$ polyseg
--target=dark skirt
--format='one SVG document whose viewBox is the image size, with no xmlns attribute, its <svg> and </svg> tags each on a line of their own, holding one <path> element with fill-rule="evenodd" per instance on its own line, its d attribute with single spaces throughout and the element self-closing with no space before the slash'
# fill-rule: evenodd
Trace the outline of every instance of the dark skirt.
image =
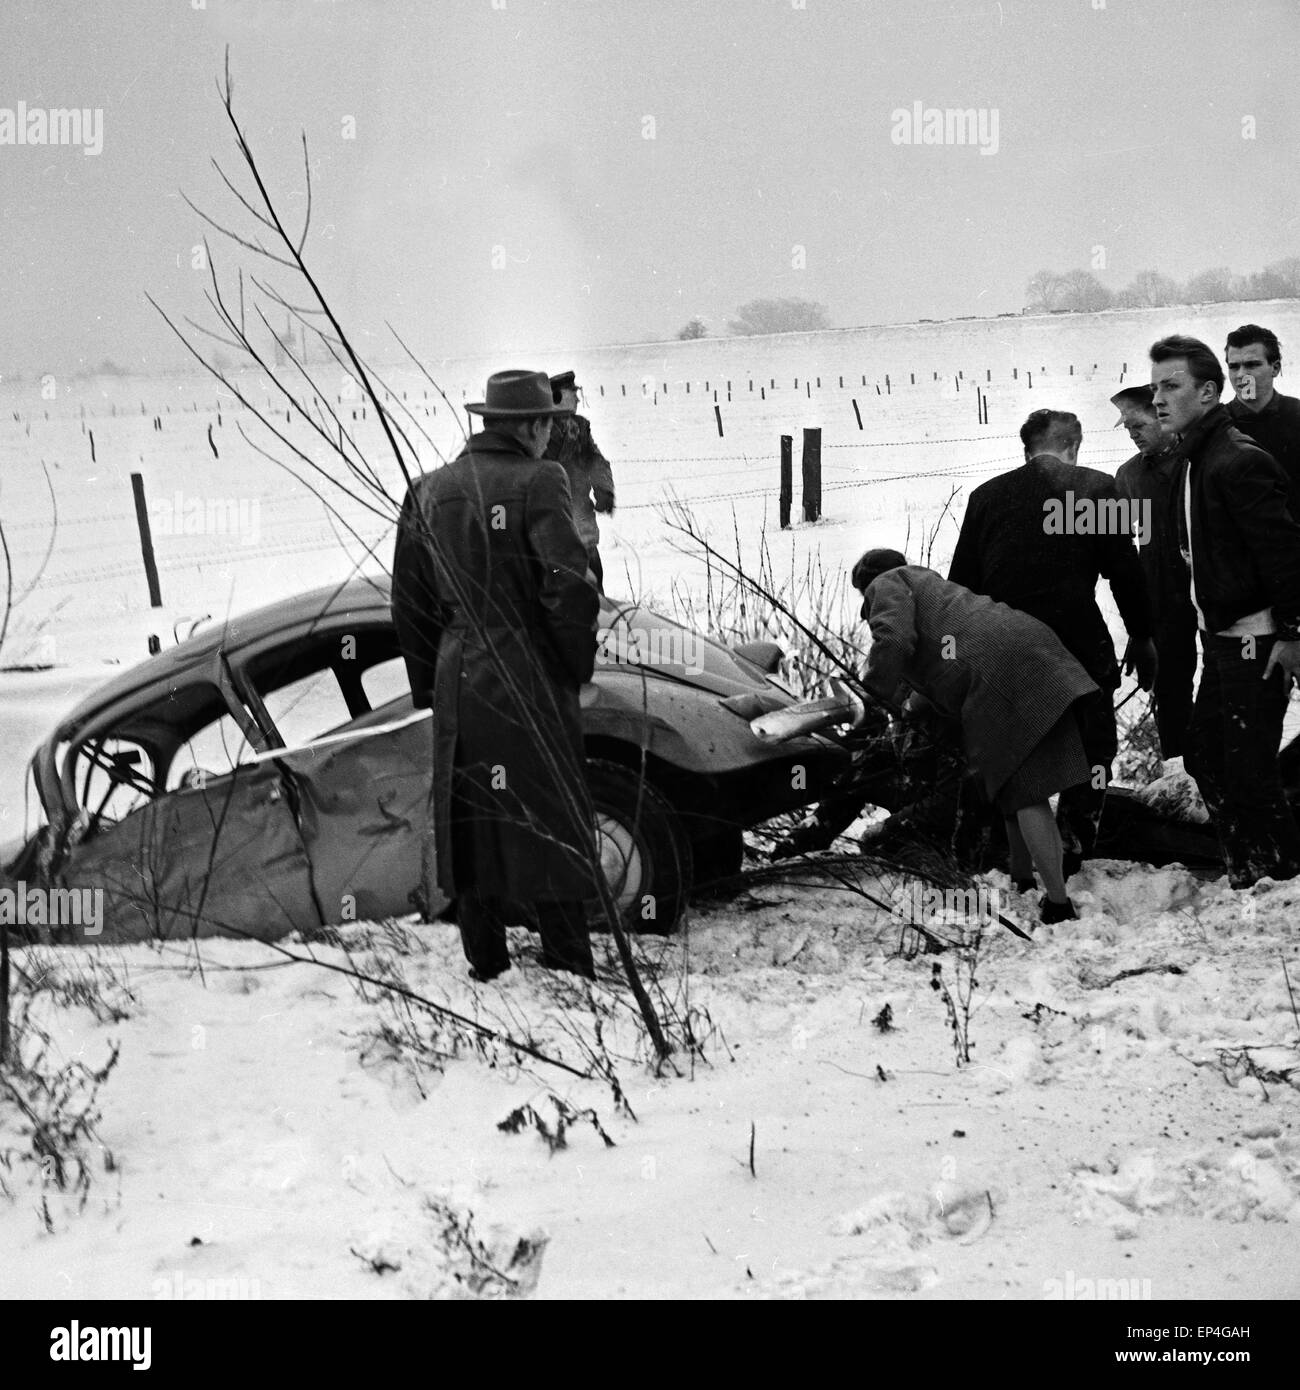
<svg viewBox="0 0 1300 1390">
<path fill-rule="evenodd" d="M 995 792 L 994 799 L 999 811 L 1008 816 L 1020 809 L 1047 801 L 1051 795 L 1087 781 L 1091 772 L 1072 707 L 1067 709 L 1006 782 Z"/>
</svg>

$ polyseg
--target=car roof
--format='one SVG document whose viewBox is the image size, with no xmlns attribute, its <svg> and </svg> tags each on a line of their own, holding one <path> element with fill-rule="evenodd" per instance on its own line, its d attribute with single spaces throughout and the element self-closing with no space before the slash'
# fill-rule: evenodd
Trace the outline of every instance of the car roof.
<svg viewBox="0 0 1300 1390">
<path fill-rule="evenodd" d="M 299 626 L 327 617 L 354 615 L 369 610 L 381 615 L 390 613 L 390 579 L 385 575 L 355 577 L 343 584 L 328 585 L 242 613 L 207 627 L 192 637 L 137 664 L 95 689 L 61 720 L 55 738 L 66 738 L 98 711 L 136 691 L 157 684 L 180 683 L 198 669 L 205 669 L 219 650 L 234 651 Z"/>
<path fill-rule="evenodd" d="M 42 746 L 49 748 L 76 736 L 82 726 L 104 709 L 146 688 L 178 686 L 197 671 L 206 670 L 218 651 L 234 652 L 326 618 L 354 619 L 362 615 L 388 619 L 391 614 L 391 577 L 382 574 L 360 575 L 340 584 L 328 585 L 268 604 L 208 626 L 192 637 L 133 666 L 89 693 L 59 724 Z M 716 639 L 703 637 L 705 661 L 722 662 L 724 679 L 758 685 L 765 683 L 761 673 Z M 691 631 L 680 623 L 634 604 L 621 603 L 602 595 L 602 621 L 612 620 L 619 614 L 635 614 L 654 619 L 665 630 Z"/>
</svg>

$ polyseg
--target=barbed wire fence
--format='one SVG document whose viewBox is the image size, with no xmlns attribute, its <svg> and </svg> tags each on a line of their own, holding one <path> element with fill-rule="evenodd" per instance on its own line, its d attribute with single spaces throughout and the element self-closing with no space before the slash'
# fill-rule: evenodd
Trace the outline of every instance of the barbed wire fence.
<svg viewBox="0 0 1300 1390">
<path fill-rule="evenodd" d="M 811 405 L 827 417 L 832 409 L 845 410 L 849 393 L 865 390 L 890 401 L 892 417 L 872 416 L 874 428 L 921 424 L 895 416 L 934 407 L 936 384 L 946 405 L 972 400 L 982 424 L 987 418 L 989 390 L 1011 390 L 1020 406 L 1028 389 L 1047 393 L 1046 370 L 1013 368 L 994 385 L 992 368 L 976 373 L 930 371 L 874 380 L 862 373 L 823 374 L 786 378 L 775 390 L 776 377 L 753 374 L 700 381 L 634 381 L 631 387 L 600 382 L 586 390 L 587 399 L 653 408 L 664 398 L 732 405 L 734 388 L 740 404 L 765 407 L 764 428 L 772 428 L 772 447 L 728 453 L 610 453 L 619 477 L 620 514 L 655 512 L 672 496 L 695 507 L 778 497 L 778 440 L 784 406 L 796 420 Z M 902 462 L 916 451 L 980 445 L 1018 446 L 1019 434 L 982 431 L 976 435 L 919 433 L 902 438 L 826 440 L 823 491 L 843 498 L 866 489 L 904 482 L 950 479 L 980 481 L 1024 461 L 1020 452 L 951 461 L 939 467 L 908 467 Z M 318 499 L 295 492 L 259 495 L 266 537 L 208 535 L 202 549 L 166 534 L 159 538 L 157 564 L 163 576 L 226 566 L 338 553 L 339 536 Z M 140 556 L 122 546 L 136 519 L 124 487 L 122 506 L 90 515 L 61 515 L 61 553 L 83 555 L 120 527 L 113 558 L 46 571 L 43 588 L 76 591 L 136 575 Z M 95 460 L 94 425 L 99 421 L 147 418 L 158 443 L 174 438 L 173 424 L 202 428 L 203 437 L 187 446 L 218 457 L 212 426 L 245 413 L 231 400 L 195 401 L 187 406 L 174 401 L 160 408 L 108 403 L 97 409 L 67 404 L 53 418 L 77 421 Z M 12 518 L 5 522 L 17 565 L 42 544 L 48 524 L 44 519 Z M 1097 369 L 1052 373 L 1050 386 L 1113 388 L 1117 372 Z M 52 421 L 48 408 L 25 413 L 11 408 L 9 425 L 30 438 L 32 425 Z M 1089 463 L 1116 464 L 1133 453 L 1126 440 L 1122 446 L 1088 448 Z M 435 418 L 439 408 L 423 390 L 410 407 Z M 339 397 L 337 403 L 363 423 L 368 415 L 364 403 Z M 700 485 L 732 478 L 751 480 L 746 486 L 699 491 Z M 387 542 L 387 532 L 360 529 L 368 546 L 379 548 Z M 856 396 L 848 428 L 864 429 Z M 637 471 L 672 469 L 672 475 L 638 479 Z M 713 410 L 698 425 L 712 430 Z M 744 428 L 751 439 L 757 425 L 751 419 Z M 1117 374 L 1121 384 L 1129 370 L 1125 362 Z M 455 414 L 444 399 L 442 417 Z M 998 399 L 1000 412 L 1011 403 Z"/>
</svg>

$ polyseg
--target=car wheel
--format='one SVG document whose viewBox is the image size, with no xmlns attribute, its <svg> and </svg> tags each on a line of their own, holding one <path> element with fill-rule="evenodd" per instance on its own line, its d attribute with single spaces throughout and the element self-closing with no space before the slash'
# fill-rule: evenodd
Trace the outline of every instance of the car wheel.
<svg viewBox="0 0 1300 1390">
<path fill-rule="evenodd" d="M 597 849 L 601 865 L 625 925 L 631 930 L 669 932 L 675 926 L 685 906 L 692 882 L 691 846 L 671 805 L 650 783 L 628 768 L 601 759 L 587 762 L 588 781 L 596 816 Z M 593 925 L 599 927 L 599 909 L 593 910 Z"/>
</svg>

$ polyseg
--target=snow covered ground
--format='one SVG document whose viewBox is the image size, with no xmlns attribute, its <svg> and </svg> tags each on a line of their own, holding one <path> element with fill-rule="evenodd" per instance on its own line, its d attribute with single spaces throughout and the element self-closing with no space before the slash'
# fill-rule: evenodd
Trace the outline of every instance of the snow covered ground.
<svg viewBox="0 0 1300 1390">
<path fill-rule="evenodd" d="M 609 1087 L 534 1061 L 523 1067 L 464 1054 L 434 1070 L 394 1039 L 400 1012 L 361 999 L 347 978 L 245 942 L 102 951 L 97 999 L 125 1017 L 99 1023 L 86 1008 L 43 1006 L 62 1052 L 97 1067 L 116 1039 L 122 1058 L 100 1093 L 102 1143 L 84 1212 L 52 1199 L 53 1234 L 39 1215 L 40 1170 L 14 1161 L 3 1175 L 13 1200 L 0 1206 L 0 1297 L 425 1297 L 534 1288 L 538 1297 L 1292 1298 L 1300 1294 L 1300 1157 L 1297 1028 L 1280 961 L 1295 963 L 1293 929 L 1300 887 L 1266 886 L 1240 897 L 1174 869 L 1155 871 L 1103 862 L 1087 869 L 1082 921 L 1039 930 L 1029 946 L 999 928 L 982 948 L 970 1025 L 972 1064 L 958 1069 L 942 1002 L 929 985 L 935 962 L 954 983 L 954 954 L 898 956 L 899 926 L 885 913 L 824 884 L 767 884 L 729 906 L 696 913 L 685 935 L 646 947 L 679 1015 L 689 1006 L 705 1056 L 657 1077 L 637 1060 L 628 1011 L 601 985 L 591 998 L 542 971 L 526 933 L 512 944 L 523 963 L 489 987 L 468 984 L 454 928 L 436 924 L 397 934 L 359 925 L 346 935 L 352 963 L 374 975 L 398 970 L 407 987 L 583 1067 L 596 1017 L 636 1121 L 616 1107 Z M 613 1147 L 579 1114 L 554 1152 L 532 1122 L 513 1134 L 499 1126 L 526 1105 L 555 1133 L 557 1096 L 575 1113 L 591 1110 Z M 79 950 L 27 958 L 65 983 L 89 968 Z M 448 1230 L 453 1224 L 479 1242 L 475 1259 Z M 342 962 L 342 949 L 315 947 L 321 960 Z"/>
<path fill-rule="evenodd" d="M 584 1068 L 598 1023 L 635 1120 L 615 1105 L 610 1086 L 445 1035 L 441 1068 L 420 1064 L 393 1006 L 338 974 L 246 942 L 21 954 L 58 1058 L 99 1066 L 116 1039 L 121 1058 L 103 1086 L 88 1201 L 80 1213 L 27 1161 L 17 1120 L 1 1128 L 0 1296 L 393 1297 L 536 1291 L 537 1296 L 1032 1298 L 1295 1297 L 1300 1291 L 1299 1025 L 1282 969 L 1300 986 L 1294 931 L 1300 887 L 1266 884 L 1244 896 L 1183 873 L 1098 862 L 1073 884 L 1083 920 L 1037 931 L 1030 945 L 997 928 L 976 964 L 971 1064 L 958 1067 L 933 965 L 952 986 L 964 967 L 955 954 L 900 956 L 898 922 L 826 880 L 764 882 L 733 903 L 698 908 L 681 937 L 644 944 L 648 964 L 704 1046 L 656 1077 L 620 993 L 604 985 L 590 998 L 541 971 L 526 933 L 513 943 L 523 965 L 489 987 L 469 985 L 454 927 L 350 927 L 343 943 L 355 962 Z M 949 495 L 1019 462 L 1018 423 L 1040 404 L 1077 410 L 1086 430 L 1082 461 L 1110 471 L 1131 452 L 1106 399 L 1120 381 L 1142 380 L 1149 342 L 1179 328 L 1221 345 L 1225 330 L 1252 318 L 1299 342 L 1294 304 L 914 325 L 781 339 L 671 344 L 536 357 L 535 366 L 578 369 L 596 437 L 615 464 L 620 506 L 604 542 L 609 588 L 667 601 L 674 582 L 698 589 L 704 568 L 666 528 L 660 504 L 669 491 L 686 499 L 725 549 L 736 528 L 750 560 L 766 524 L 778 572 L 847 565 L 868 545 L 915 543 Z M 373 565 L 391 550 L 389 527 L 339 497 L 336 506 L 360 538 L 242 438 L 252 419 L 199 377 L 47 384 L 36 379 L 0 387 L 0 506 L 20 597 L 3 660 L 49 669 L 0 672 L 0 842 L 24 833 L 23 767 L 37 738 L 87 687 L 208 613 L 216 618 Z M 775 534 L 777 441 L 809 424 L 824 428 L 824 520 Z M 164 609 L 148 609 L 128 475 L 142 472 L 154 516 Z M 387 374 L 444 450 L 457 429 L 418 376 Z M 492 363 L 429 364 L 452 400 L 476 399 Z M 553 1152 L 557 1098 L 580 1113 Z M 979 425 L 972 385 L 988 391 L 990 425 Z M 933 554 L 944 565 L 957 531 L 946 524 Z M 345 960 L 342 946 L 310 947 L 325 962 Z M 497 1126 L 527 1105 L 517 1134 Z M 1007 898 L 1023 922 L 1035 905 Z"/>
</svg>

